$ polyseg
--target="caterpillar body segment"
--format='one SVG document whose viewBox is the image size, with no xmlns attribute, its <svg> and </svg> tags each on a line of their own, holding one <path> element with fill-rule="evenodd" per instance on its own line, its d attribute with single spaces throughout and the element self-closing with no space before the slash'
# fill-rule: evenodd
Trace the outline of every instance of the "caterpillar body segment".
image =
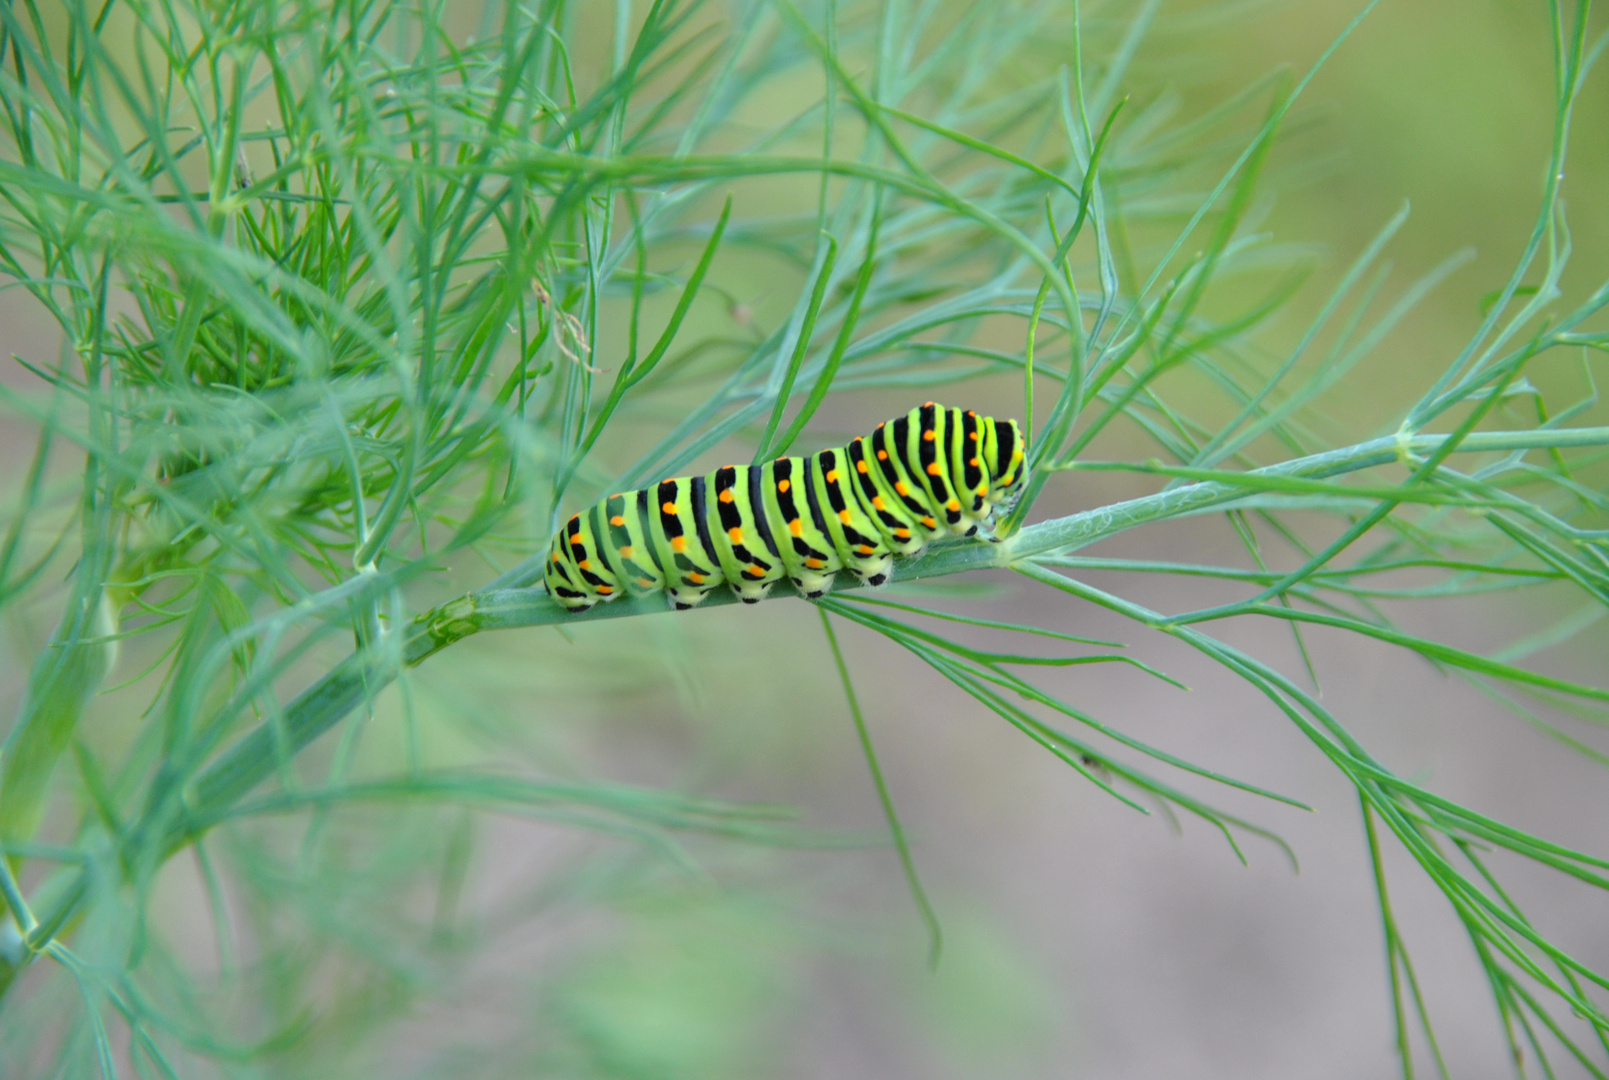
<svg viewBox="0 0 1609 1080">
<path fill-rule="evenodd" d="M 591 510 L 593 537 L 607 536 L 607 542 L 598 545 L 599 551 L 619 584 L 629 595 L 642 595 L 663 590 L 666 584 L 665 577 L 652 550 L 653 539 L 647 525 L 650 494 L 646 489 L 636 492 L 612 495 Z"/>
<path fill-rule="evenodd" d="M 844 450 L 852 470 L 851 477 L 857 499 L 869 516 L 887 548 L 896 557 L 914 555 L 924 549 L 927 541 L 923 534 L 912 530 L 910 520 L 899 512 L 900 499 L 878 462 L 873 443 L 864 438 L 856 438 Z"/>
<path fill-rule="evenodd" d="M 833 577 L 844 565 L 829 534 L 814 481 L 815 458 L 786 457 L 761 467 L 768 472 L 768 481 L 761 494 L 766 511 L 776 511 L 771 519 L 787 575 L 798 591 L 809 598 L 819 597 L 829 589 Z"/>
<path fill-rule="evenodd" d="M 648 516 L 656 554 L 665 577 L 665 588 L 674 607 L 681 610 L 695 606 L 711 591 L 725 580 L 707 517 L 709 479 L 706 475 L 662 481 L 650 489 Z"/>
<path fill-rule="evenodd" d="M 692 608 L 724 583 L 746 603 L 759 602 L 777 582 L 787 578 L 802 595 L 815 599 L 829 590 L 836 573 L 846 569 L 869 586 L 888 582 L 895 559 L 919 555 L 931 541 L 948 536 L 992 536 L 997 511 L 1014 502 L 1025 481 L 1025 441 L 1015 420 L 999 420 L 929 402 L 881 425 L 869 435 L 807 457 L 784 457 L 758 466 L 725 466 L 705 475 L 669 479 L 639 491 L 615 494 L 567 520 L 552 540 L 545 572 L 547 591 L 564 607 L 576 612 L 621 596 L 665 592 L 676 609 Z"/>
<path fill-rule="evenodd" d="M 753 603 L 762 600 L 773 584 L 785 577 L 785 570 L 778 545 L 761 502 L 755 499 L 765 471 L 760 465 L 747 468 L 726 466 L 709 475 L 706 487 L 714 496 L 712 511 L 715 526 L 711 531 L 723 575 L 744 602 Z"/>
<path fill-rule="evenodd" d="M 549 592 L 559 603 L 567 607 L 586 607 L 600 600 L 612 599 L 619 591 L 618 581 L 599 553 L 596 537 L 591 525 L 592 511 L 571 516 L 554 537 L 547 566 L 546 581 Z"/>
<path fill-rule="evenodd" d="M 814 459 L 813 474 L 829 534 L 845 566 L 865 583 L 873 585 L 885 584 L 892 569 L 891 552 L 885 545 L 881 534 L 860 500 L 851 478 L 856 473 L 845 448 L 822 450 Z"/>
<path fill-rule="evenodd" d="M 911 444 L 909 418 L 901 418 L 877 427 L 872 436 L 881 475 L 881 485 L 884 492 L 893 491 L 894 505 L 917 543 L 916 551 L 922 550 L 930 540 L 945 535 L 947 531 L 939 525 L 918 472 L 909 466 L 907 456 Z"/>
</svg>

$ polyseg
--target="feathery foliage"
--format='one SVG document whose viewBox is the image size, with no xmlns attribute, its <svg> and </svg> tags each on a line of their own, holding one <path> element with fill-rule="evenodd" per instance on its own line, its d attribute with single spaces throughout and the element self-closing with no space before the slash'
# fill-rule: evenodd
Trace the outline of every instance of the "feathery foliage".
<svg viewBox="0 0 1609 1080">
<path fill-rule="evenodd" d="M 793 446 L 831 393 L 887 391 L 919 399 L 983 375 L 1018 385 L 1035 474 L 1003 544 L 949 542 L 897 567 L 898 582 L 991 568 L 1185 643 L 1265 696 L 1354 788 L 1375 867 L 1403 1067 L 1441 1058 L 1388 890 L 1381 848 L 1399 844 L 1448 900 L 1486 974 L 1519 1070 L 1546 1076 L 1560 1057 L 1609 1071 L 1609 976 L 1561 948 L 1504 890 L 1516 858 L 1596 890 L 1609 887 L 1609 862 L 1488 817 L 1384 766 L 1301 676 L 1229 644 L 1214 626 L 1245 615 L 1284 621 L 1307 657 L 1306 626 L 1341 630 L 1410 650 L 1602 763 L 1583 731 L 1609 718 L 1609 687 L 1550 674 L 1527 658 L 1586 629 L 1609 608 L 1608 428 L 1592 425 L 1594 393 L 1559 407 L 1526 378 L 1538 362 L 1578 364 L 1586 387 L 1608 342 L 1609 287 L 1575 288 L 1561 194 L 1573 112 L 1605 41 L 1590 38 L 1588 3 L 1551 4 L 1554 128 L 1532 235 L 1462 350 L 1398 402 L 1389 435 L 1341 431 L 1324 410 L 1328 396 L 1462 257 L 1388 295 L 1382 260 L 1407 212 L 1381 224 L 1292 349 L 1271 358 L 1258 337 L 1303 281 L 1305 257 L 1254 231 L 1260 180 L 1307 79 L 1266 81 L 1193 119 L 1123 97 L 1134 56 L 1160 5 L 975 4 L 672 0 L 484 5 L 160 0 L 0 8 L 0 269 L 57 322 L 64 345 L 55 362 L 19 356 L 38 381 L 4 393 L 40 433 L 0 550 L 0 606 L 53 613 L 0 761 L 0 880 L 9 914 L 0 948 L 0 1050 L 51 1074 L 162 1075 L 317 1073 L 396 1020 L 447 960 L 419 944 L 397 898 L 433 874 L 439 898 L 462 888 L 470 811 L 529 816 L 630 841 L 655 859 L 696 866 L 687 844 L 833 845 L 771 807 L 525 772 L 444 753 L 407 704 L 408 670 L 476 633 L 646 615 L 662 604 L 627 599 L 568 616 L 535 587 L 547 532 L 568 508 L 690 468 L 736 438 L 763 461 Z M 1233 845 L 1273 834 L 1199 793 L 1215 784 L 1302 805 L 1147 744 L 1035 682 L 1036 668 L 1122 662 L 1139 678 L 1171 678 L 1102 642 L 936 608 L 918 594 L 870 595 L 845 585 L 820 602 L 821 617 L 879 633 L 1114 798 L 1145 812 L 1156 803 L 1210 823 Z M 1486 656 L 1396 625 L 1400 607 L 1473 591 L 1574 598 L 1554 630 Z M 1084 550 L 1136 527 L 1205 513 L 1231 521 L 1253 567 L 1113 558 Z M 218 930 L 215 974 L 148 932 L 149 905 L 165 867 L 183 851 L 196 858 Z M 1202 610 L 1158 611 L 1085 580 L 1094 571 L 1220 579 L 1241 598 Z M 1034 512 L 1041 493 L 1096 469 L 1135 473 L 1150 494 L 1049 521 Z M 553 1036 L 532 1067 L 564 1075 L 632 1072 L 583 1036 Z M 775 311 L 742 310 L 721 283 L 746 272 L 789 283 Z M 96 731 L 88 719 L 113 670 L 144 703 Z M 397 732 L 389 771 L 354 764 L 381 715 Z M 373 850 L 352 854 L 342 821 L 392 818 Z M 918 901 L 932 917 L 874 757 L 872 770 Z M 348 985 L 323 949 L 350 950 L 375 975 Z M 299 852 L 268 826 L 285 814 L 305 823 Z"/>
</svg>

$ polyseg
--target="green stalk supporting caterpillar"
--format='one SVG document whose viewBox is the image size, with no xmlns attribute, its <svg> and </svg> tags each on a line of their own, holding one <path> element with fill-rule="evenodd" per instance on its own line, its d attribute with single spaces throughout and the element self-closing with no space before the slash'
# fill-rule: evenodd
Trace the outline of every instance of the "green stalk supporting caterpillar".
<svg viewBox="0 0 1609 1080">
<path fill-rule="evenodd" d="M 622 596 L 665 591 L 678 611 L 693 607 L 724 582 L 747 604 L 762 600 L 773 585 L 786 577 L 808 599 L 824 595 L 838 570 L 847 569 L 868 586 L 887 583 L 894 558 L 918 555 L 935 537 L 991 535 L 997 512 L 1013 503 L 1025 481 L 1025 443 L 1018 423 L 928 403 L 841 447 L 746 467 L 725 466 L 703 476 L 670 479 L 634 492 L 611 495 L 586 511 L 572 516 L 553 538 L 544 576 L 548 591 L 561 606 L 577 612 Z"/>
</svg>

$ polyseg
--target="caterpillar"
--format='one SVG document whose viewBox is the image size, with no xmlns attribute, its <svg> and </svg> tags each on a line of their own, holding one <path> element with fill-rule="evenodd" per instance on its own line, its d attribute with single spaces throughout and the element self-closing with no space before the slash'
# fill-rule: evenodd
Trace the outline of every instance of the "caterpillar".
<svg viewBox="0 0 1609 1080">
<path fill-rule="evenodd" d="M 928 402 L 842 447 L 826 449 L 808 457 L 783 457 L 761 465 L 723 467 L 705 475 L 670 479 L 637 491 L 610 495 L 586 511 L 571 516 L 552 539 L 544 576 L 548 593 L 565 608 L 577 612 L 622 596 L 666 592 L 675 610 L 692 608 L 725 582 L 746 603 L 757 603 L 784 577 L 807 599 L 825 595 L 839 570 L 848 570 L 869 586 L 887 583 L 894 558 L 917 556 L 933 538 L 992 534 L 997 512 L 1013 505 L 1026 479 L 1024 438 L 1018 424 Z"/>
</svg>

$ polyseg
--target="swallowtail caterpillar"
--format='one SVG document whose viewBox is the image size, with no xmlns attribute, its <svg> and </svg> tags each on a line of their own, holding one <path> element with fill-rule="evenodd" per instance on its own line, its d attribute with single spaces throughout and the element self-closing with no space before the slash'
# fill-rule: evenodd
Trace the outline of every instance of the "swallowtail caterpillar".
<svg viewBox="0 0 1609 1080">
<path fill-rule="evenodd" d="M 997 514 L 1014 503 L 1026 479 L 1024 439 L 1019 424 L 929 402 L 847 444 L 805 457 L 783 457 L 762 465 L 722 467 L 706 475 L 671 479 L 634 492 L 614 494 L 568 519 L 553 539 L 545 569 L 546 588 L 559 604 L 574 612 L 627 595 L 666 592 L 674 609 L 692 608 L 725 582 L 746 604 L 761 601 L 773 585 L 786 577 L 805 598 L 826 594 L 837 571 L 848 570 L 869 586 L 887 583 L 894 559 L 918 555 L 936 537 L 983 535 L 992 539 Z"/>
</svg>

